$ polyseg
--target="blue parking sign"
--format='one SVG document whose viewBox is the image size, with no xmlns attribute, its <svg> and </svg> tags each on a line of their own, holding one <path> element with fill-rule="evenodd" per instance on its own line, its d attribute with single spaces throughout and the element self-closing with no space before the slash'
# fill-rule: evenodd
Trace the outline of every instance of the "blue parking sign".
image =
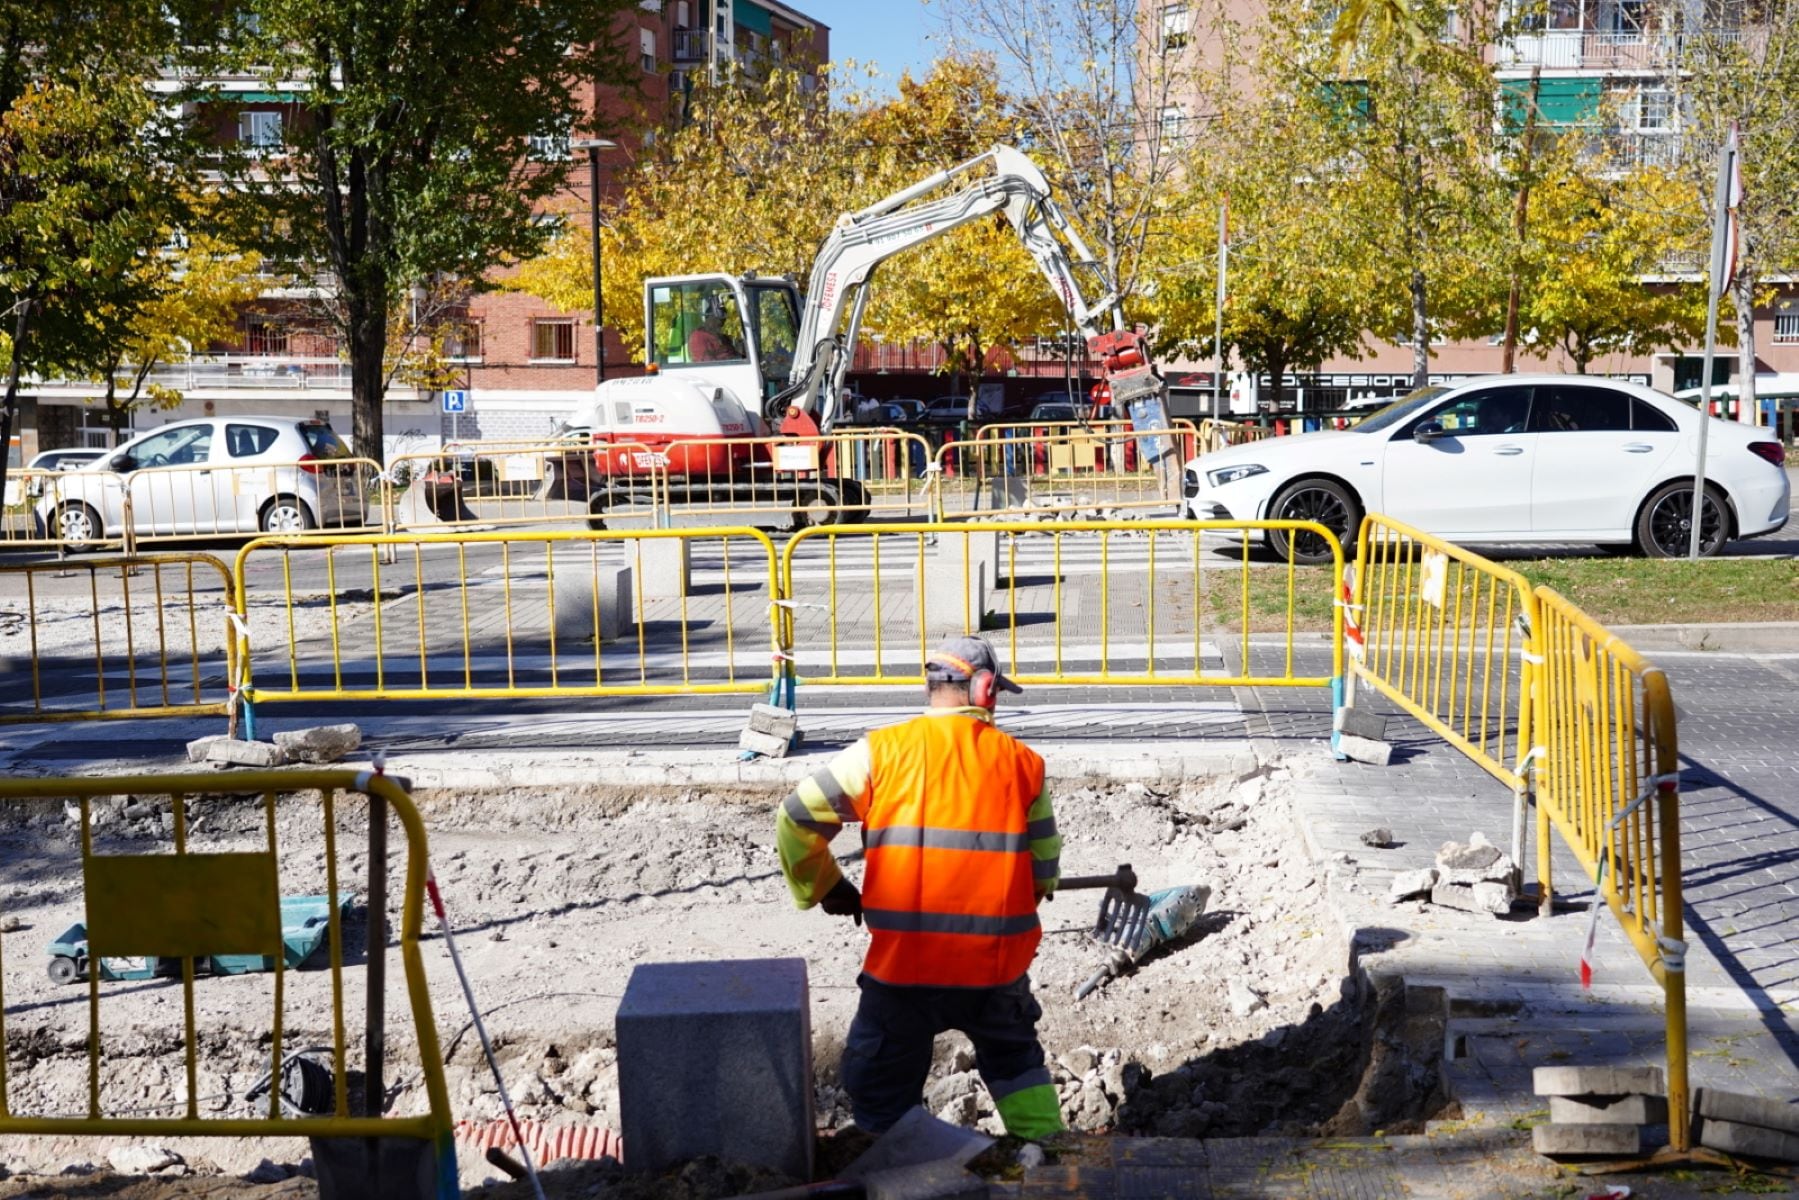
<svg viewBox="0 0 1799 1200">
<path fill-rule="evenodd" d="M 442 411 L 447 414 L 461 413 L 467 410 L 467 390 L 446 390 L 441 393 L 442 399 Z"/>
</svg>

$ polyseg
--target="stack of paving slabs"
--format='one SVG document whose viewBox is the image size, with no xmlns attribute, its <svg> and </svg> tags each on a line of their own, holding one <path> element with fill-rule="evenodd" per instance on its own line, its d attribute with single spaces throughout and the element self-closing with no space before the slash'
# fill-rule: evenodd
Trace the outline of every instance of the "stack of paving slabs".
<svg viewBox="0 0 1799 1200">
<path fill-rule="evenodd" d="M 1532 1129 L 1535 1152 L 1549 1157 L 1575 1159 L 1641 1155 L 1666 1141 L 1667 1105 L 1663 1071 L 1655 1067 L 1554 1066 L 1534 1068 L 1535 1095 L 1548 1098 L 1551 1122 Z"/>
<path fill-rule="evenodd" d="M 1431 904 L 1465 911 L 1501 915 L 1509 912 L 1516 897 L 1517 866 L 1508 855 L 1487 841 L 1483 834 L 1474 832 L 1468 844 L 1447 842 L 1439 849 L 1436 861 L 1436 877 L 1430 893 Z"/>
<path fill-rule="evenodd" d="M 1694 1136 L 1700 1145 L 1735 1155 L 1799 1162 L 1799 1104 L 1784 1101 L 1701 1088 L 1696 1090 L 1694 1100 Z"/>
</svg>

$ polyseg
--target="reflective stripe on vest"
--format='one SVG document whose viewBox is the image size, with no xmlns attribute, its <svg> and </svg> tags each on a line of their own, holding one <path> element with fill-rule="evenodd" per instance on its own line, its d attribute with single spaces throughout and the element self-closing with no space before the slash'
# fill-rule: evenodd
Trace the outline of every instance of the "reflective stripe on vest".
<svg viewBox="0 0 1799 1200">
<path fill-rule="evenodd" d="M 1037 916 L 1028 814 L 1043 786 L 1043 760 L 1015 739 L 974 716 L 923 716 L 870 734 L 870 803 L 865 819 L 867 855 L 862 907 L 872 938 L 864 969 L 875 978 L 893 985 L 988 987 L 1012 982 L 1026 972 L 1042 934 Z"/>
</svg>

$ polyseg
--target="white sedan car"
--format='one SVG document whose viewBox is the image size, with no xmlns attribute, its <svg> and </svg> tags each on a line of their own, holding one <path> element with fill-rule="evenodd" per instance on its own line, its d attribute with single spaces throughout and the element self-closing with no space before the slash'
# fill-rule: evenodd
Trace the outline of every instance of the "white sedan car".
<svg viewBox="0 0 1799 1200">
<path fill-rule="evenodd" d="M 1321 431 L 1234 446 L 1192 459 L 1185 472 L 1185 512 L 1194 519 L 1304 519 L 1324 524 L 1349 548 L 1364 513 L 1379 512 L 1460 544 L 1582 543 L 1670 558 L 1688 553 L 1700 416 L 1693 408 L 1645 387 L 1588 376 L 1506 375 L 1422 388 L 1343 431 Z M 1706 501 L 1703 507 L 1701 554 L 1715 554 L 1727 540 L 1769 534 L 1785 526 L 1790 505 L 1783 447 L 1766 430 L 1712 418 L 1708 435 Z M 1273 532 L 1266 538 L 1276 554 L 1310 564 L 1331 561 L 1322 538 Z"/>
</svg>

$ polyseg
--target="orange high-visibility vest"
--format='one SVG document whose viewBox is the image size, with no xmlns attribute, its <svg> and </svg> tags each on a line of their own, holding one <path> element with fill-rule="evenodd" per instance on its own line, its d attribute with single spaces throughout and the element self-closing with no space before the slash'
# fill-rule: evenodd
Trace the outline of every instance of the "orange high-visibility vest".
<svg viewBox="0 0 1799 1200">
<path fill-rule="evenodd" d="M 1028 812 L 1043 787 L 1044 761 L 1020 742 L 977 717 L 924 716 L 871 733 L 870 804 L 865 818 L 866 864 L 862 904 L 872 939 L 863 970 L 887 984 L 984 987 L 1008 984 L 1026 973 L 1041 937 L 1028 836 Z"/>
</svg>

